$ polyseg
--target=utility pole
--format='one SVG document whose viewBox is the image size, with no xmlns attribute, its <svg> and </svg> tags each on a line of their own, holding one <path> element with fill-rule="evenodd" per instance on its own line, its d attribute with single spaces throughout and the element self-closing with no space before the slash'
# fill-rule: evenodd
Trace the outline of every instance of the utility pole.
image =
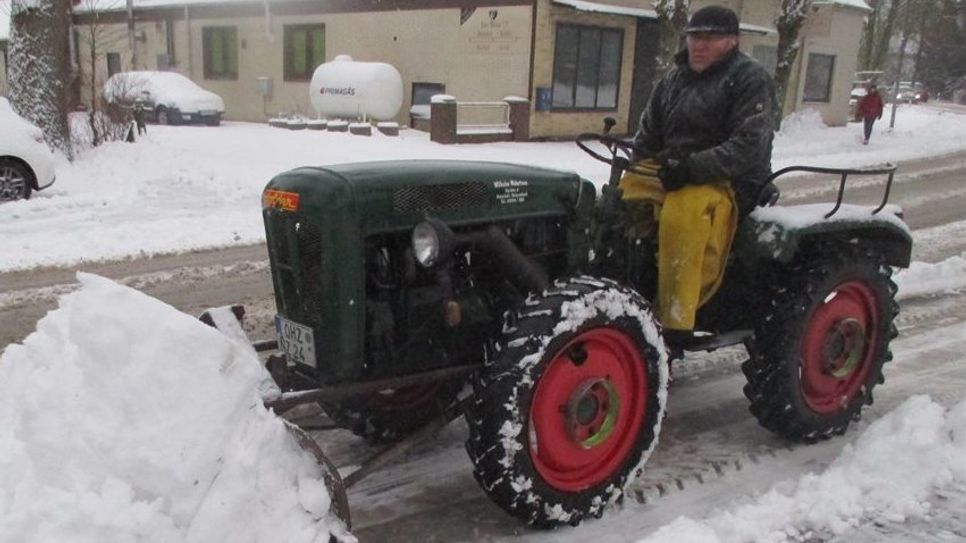
<svg viewBox="0 0 966 543">
<path fill-rule="evenodd" d="M 893 100 L 889 128 L 893 130 L 898 104 L 898 93 L 899 83 L 902 76 L 902 68 L 905 54 L 905 50 L 909 35 L 910 16 L 912 11 L 912 6 L 913 0 L 907 0 L 906 7 L 904 28 L 900 47 L 898 65 L 896 71 L 896 77 L 892 94 Z"/>
</svg>

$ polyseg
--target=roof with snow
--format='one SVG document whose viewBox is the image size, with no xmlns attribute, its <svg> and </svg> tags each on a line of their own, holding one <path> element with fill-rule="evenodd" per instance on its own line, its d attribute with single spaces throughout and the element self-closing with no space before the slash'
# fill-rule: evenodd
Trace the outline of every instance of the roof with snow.
<svg viewBox="0 0 966 543">
<path fill-rule="evenodd" d="M 266 3 L 271 4 L 277 0 L 133 0 L 133 8 L 138 9 L 208 5 L 243 4 L 257 4 L 262 5 Z M 80 0 L 79 4 L 74 8 L 74 12 L 107 11 L 126 10 L 126 0 Z M 291 0 L 284 0 L 291 3 Z"/>
<path fill-rule="evenodd" d="M 872 8 L 863 0 L 816 0 L 813 5 L 834 5 L 856 9 L 867 12 L 873 12 Z"/>
<path fill-rule="evenodd" d="M 552 0 L 554 4 L 567 6 L 579 11 L 616 15 L 630 16 L 640 18 L 657 19 L 657 14 L 655 10 L 609 4 L 600 2 L 596 2 L 585 0 Z M 757 34 L 775 34 L 777 31 L 773 28 L 744 23 L 740 23 L 740 28 L 743 32 Z M 841 0 L 845 2 L 857 2 L 862 3 L 862 0 Z"/>
</svg>

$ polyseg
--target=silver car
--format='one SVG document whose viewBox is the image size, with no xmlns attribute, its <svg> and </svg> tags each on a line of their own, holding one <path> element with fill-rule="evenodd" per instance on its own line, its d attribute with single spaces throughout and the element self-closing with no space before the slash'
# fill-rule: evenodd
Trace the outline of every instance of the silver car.
<svg viewBox="0 0 966 543">
<path fill-rule="evenodd" d="M 219 125 L 225 110 L 223 99 L 218 95 L 201 87 L 183 75 L 174 72 L 152 71 L 131 71 L 113 74 L 104 85 L 103 93 L 106 101 L 128 107 L 143 109 L 146 119 L 161 124 L 178 124 L 201 123 L 213 126 Z"/>
<path fill-rule="evenodd" d="M 42 190 L 53 184 L 55 179 L 54 157 L 50 149 L 46 144 L 41 130 L 15 113 L 6 98 L 0 97 L 0 134 L 4 134 L 0 141 L 0 203 L 30 198 L 32 192 Z"/>
</svg>

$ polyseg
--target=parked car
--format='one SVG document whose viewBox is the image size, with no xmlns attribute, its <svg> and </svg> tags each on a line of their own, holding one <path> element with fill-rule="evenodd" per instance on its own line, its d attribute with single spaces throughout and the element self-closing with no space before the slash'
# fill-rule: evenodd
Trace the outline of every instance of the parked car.
<svg viewBox="0 0 966 543">
<path fill-rule="evenodd" d="M 46 144 L 41 129 L 27 121 L 14 112 L 6 98 L 0 97 L 0 134 L 4 134 L 0 141 L 0 203 L 22 199 L 28 199 L 34 191 L 42 190 L 54 183 L 55 177 L 54 157 L 50 149 Z"/>
<path fill-rule="evenodd" d="M 146 120 L 164 124 L 202 123 L 216 127 L 220 122 L 225 109 L 223 100 L 219 95 L 204 89 L 183 75 L 173 72 L 151 71 L 132 71 L 118 73 L 111 76 L 105 84 L 103 91 L 105 99 L 110 103 L 116 103 L 128 107 L 143 107 Z"/>
</svg>

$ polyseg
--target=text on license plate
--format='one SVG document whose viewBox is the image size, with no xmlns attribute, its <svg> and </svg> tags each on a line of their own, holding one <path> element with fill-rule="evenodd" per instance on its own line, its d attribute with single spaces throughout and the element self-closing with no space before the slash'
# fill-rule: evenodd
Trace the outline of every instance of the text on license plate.
<svg viewBox="0 0 966 543">
<path fill-rule="evenodd" d="M 316 362 L 315 353 L 315 345 L 313 331 L 310 327 L 299 324 L 280 316 L 276 316 L 275 325 L 280 349 L 290 362 L 315 366 Z"/>
</svg>

